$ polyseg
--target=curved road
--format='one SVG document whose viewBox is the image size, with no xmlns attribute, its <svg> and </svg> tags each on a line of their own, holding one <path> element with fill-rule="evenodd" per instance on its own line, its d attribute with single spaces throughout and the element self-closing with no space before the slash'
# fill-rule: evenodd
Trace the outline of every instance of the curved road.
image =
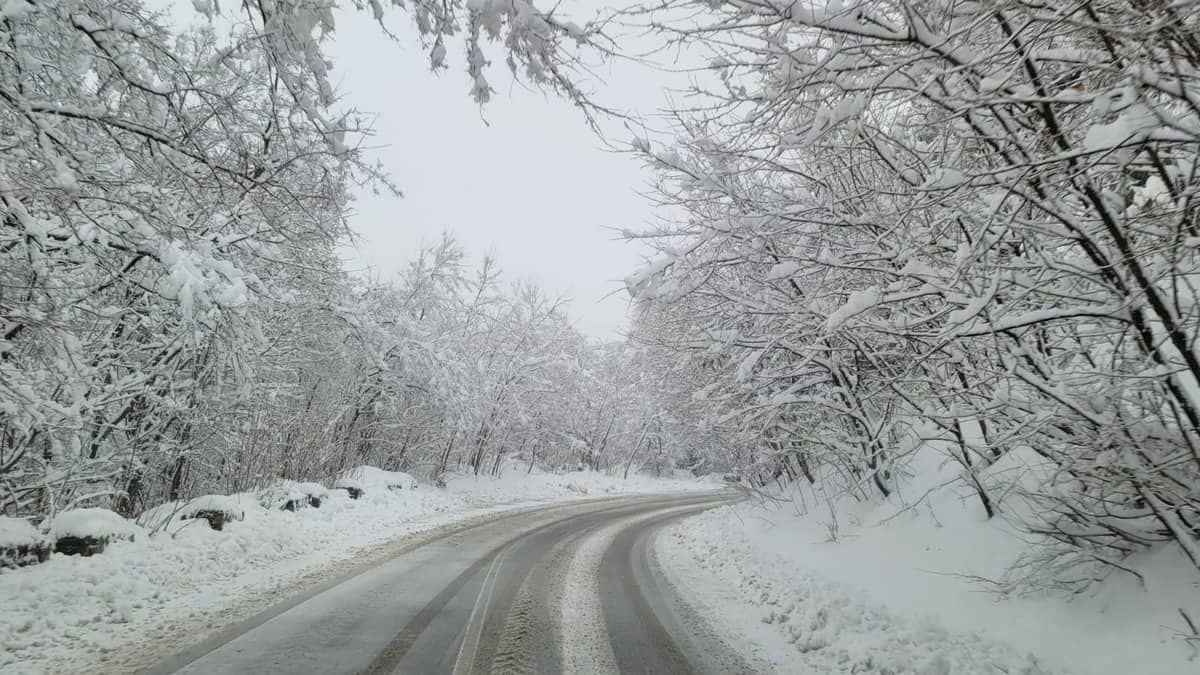
<svg viewBox="0 0 1200 675">
<path fill-rule="evenodd" d="M 711 493 L 701 495 L 632 497 L 535 509 L 462 528 L 375 567 L 288 601 L 154 667 L 152 673 L 360 673 L 365 674 L 600 673 L 750 673 L 756 670 L 707 629 L 705 622 L 691 612 L 659 570 L 650 543 L 655 532 L 670 521 L 729 502 L 730 495 Z"/>
</svg>

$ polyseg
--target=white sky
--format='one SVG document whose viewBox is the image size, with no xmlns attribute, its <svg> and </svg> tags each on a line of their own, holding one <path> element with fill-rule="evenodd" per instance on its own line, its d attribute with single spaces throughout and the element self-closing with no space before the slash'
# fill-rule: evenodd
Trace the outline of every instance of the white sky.
<svg viewBox="0 0 1200 675">
<path fill-rule="evenodd" d="M 482 111 L 468 96 L 469 80 L 462 70 L 462 45 L 447 45 L 449 70 L 436 75 L 428 71 L 427 58 L 402 12 L 392 12 L 388 25 L 400 38 L 399 44 L 388 39 L 366 13 L 341 12 L 334 39 L 328 50 L 345 104 L 377 115 L 373 145 L 386 146 L 375 152 L 405 195 L 402 199 L 361 194 L 350 224 L 362 238 L 357 251 L 348 252 L 350 268 L 372 267 L 378 275 L 388 277 L 410 259 L 422 242 L 434 242 L 443 230 L 453 233 L 473 259 L 492 252 L 509 279 L 530 278 L 551 293 L 563 293 L 573 299 L 570 312 L 577 326 L 589 335 L 613 338 L 624 325 L 627 299 L 620 280 L 642 262 L 638 247 L 621 241 L 611 228 L 637 229 L 651 219 L 652 207 L 642 195 L 651 179 L 632 156 L 607 151 L 585 123 L 580 112 L 563 101 L 513 84 L 500 57 L 487 76 L 498 93 Z M 603 74 L 608 83 L 599 96 L 605 104 L 651 113 L 665 104 L 661 76 L 637 66 L 623 65 Z M 619 125 L 609 125 L 616 140 L 626 141 L 632 136 Z"/>
</svg>

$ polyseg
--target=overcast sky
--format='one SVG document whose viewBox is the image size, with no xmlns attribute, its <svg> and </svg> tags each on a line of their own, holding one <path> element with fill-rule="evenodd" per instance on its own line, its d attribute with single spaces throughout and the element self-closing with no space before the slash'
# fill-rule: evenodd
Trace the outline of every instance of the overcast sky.
<svg viewBox="0 0 1200 675">
<path fill-rule="evenodd" d="M 651 219 L 651 206 L 642 196 L 650 177 L 631 156 L 609 151 L 586 125 L 580 112 L 561 100 L 513 84 L 502 62 L 487 75 L 498 93 L 482 110 L 468 97 L 469 80 L 462 71 L 461 44 L 449 48 L 451 69 L 436 75 L 428 71 L 426 55 L 412 36 L 404 13 L 395 12 L 389 25 L 401 38 L 399 44 L 388 39 L 365 13 L 341 12 L 330 53 L 346 104 L 375 114 L 377 154 L 405 194 L 400 199 L 361 194 L 350 224 L 362 238 L 357 251 L 347 252 L 350 267 L 369 266 L 382 276 L 391 276 L 423 242 L 434 242 L 443 230 L 454 233 L 474 259 L 492 252 L 509 278 L 530 278 L 551 293 L 563 293 L 574 299 L 569 310 L 579 329 L 594 336 L 614 337 L 624 325 L 628 299 L 619 281 L 642 261 L 639 248 L 620 241 L 612 228 L 638 228 Z M 652 112 L 665 103 L 661 78 L 636 66 L 621 66 L 604 76 L 610 82 L 601 94 L 605 103 Z M 610 125 L 623 141 L 632 136 L 619 125 Z"/>
</svg>

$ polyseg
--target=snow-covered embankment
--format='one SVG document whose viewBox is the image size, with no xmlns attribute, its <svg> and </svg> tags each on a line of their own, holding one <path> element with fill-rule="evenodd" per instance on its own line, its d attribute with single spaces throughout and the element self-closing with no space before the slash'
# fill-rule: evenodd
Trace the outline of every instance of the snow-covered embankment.
<svg viewBox="0 0 1200 675">
<path fill-rule="evenodd" d="M 953 467 L 915 467 L 916 477 L 886 501 L 860 504 L 838 502 L 834 511 L 824 502 L 789 490 L 777 491 L 778 500 L 754 500 L 702 514 L 671 527 L 658 541 L 658 553 L 679 585 L 692 591 L 698 610 L 715 619 L 734 642 L 775 662 L 781 673 L 885 673 L 921 675 L 991 675 L 998 673 L 1101 675 L 1176 675 L 1200 671 L 1200 658 L 1183 638 L 1189 631 L 1178 609 L 1200 618 L 1200 584 L 1181 552 L 1168 546 L 1125 561 L 1142 576 L 1145 585 L 1129 574 L 1113 573 L 1074 598 L 1044 590 L 1000 595 L 996 581 L 1012 582 L 1010 570 L 1023 556 L 1038 553 L 1031 540 L 1004 514 L 988 521 L 967 486 L 949 479 Z M 1019 505 L 1011 501 L 1001 505 L 1011 514 Z M 997 465 L 995 471 L 1012 471 L 1020 467 Z"/>
</svg>

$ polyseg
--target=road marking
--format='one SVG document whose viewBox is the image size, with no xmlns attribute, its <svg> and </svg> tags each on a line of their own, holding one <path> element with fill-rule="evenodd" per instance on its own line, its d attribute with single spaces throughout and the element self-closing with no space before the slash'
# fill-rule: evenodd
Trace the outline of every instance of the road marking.
<svg viewBox="0 0 1200 675">
<path fill-rule="evenodd" d="M 478 654 L 480 640 L 490 606 L 496 581 L 502 561 L 515 544 L 515 541 L 504 548 L 493 560 L 485 577 L 466 627 L 466 632 L 457 657 L 453 671 L 454 675 L 467 675 L 471 672 Z"/>
</svg>

